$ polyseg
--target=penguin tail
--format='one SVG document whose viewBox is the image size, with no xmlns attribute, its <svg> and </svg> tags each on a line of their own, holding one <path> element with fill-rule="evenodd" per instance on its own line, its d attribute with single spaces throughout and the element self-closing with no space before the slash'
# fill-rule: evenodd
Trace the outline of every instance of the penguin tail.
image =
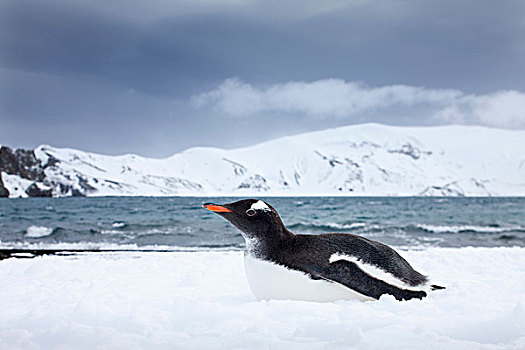
<svg viewBox="0 0 525 350">
<path fill-rule="evenodd" d="M 447 288 L 442 286 L 436 285 L 431 285 L 430 288 L 432 291 L 436 290 L 440 290 L 445 289 Z"/>
</svg>

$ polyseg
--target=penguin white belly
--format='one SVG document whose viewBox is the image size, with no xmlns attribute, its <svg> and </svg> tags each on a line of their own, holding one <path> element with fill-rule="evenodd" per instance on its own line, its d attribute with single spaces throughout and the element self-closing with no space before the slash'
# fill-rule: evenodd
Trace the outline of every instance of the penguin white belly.
<svg viewBox="0 0 525 350">
<path fill-rule="evenodd" d="M 305 273 L 287 268 L 283 266 L 267 261 L 255 258 L 248 254 L 245 254 L 244 259 L 245 270 L 248 282 L 253 293 L 258 300 L 280 299 L 281 300 L 297 300 L 323 302 L 341 300 L 355 299 L 365 301 L 374 299 L 354 291 L 338 283 L 322 280 L 316 280 L 312 279 Z"/>
</svg>

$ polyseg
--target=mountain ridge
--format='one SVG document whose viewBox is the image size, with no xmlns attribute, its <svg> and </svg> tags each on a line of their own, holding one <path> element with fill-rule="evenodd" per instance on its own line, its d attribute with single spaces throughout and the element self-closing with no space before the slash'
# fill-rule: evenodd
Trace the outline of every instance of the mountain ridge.
<svg viewBox="0 0 525 350">
<path fill-rule="evenodd" d="M 32 150 L 12 150 L 4 145 L 0 150 L 0 196 L 3 188 L 13 197 L 40 196 L 86 196 L 123 195 L 170 196 L 174 195 L 219 196 L 279 195 L 300 196 L 317 195 L 400 196 L 525 196 L 525 131 L 497 129 L 479 126 L 450 125 L 427 127 L 402 127 L 368 123 L 342 127 L 282 137 L 246 147 L 227 150 L 213 147 L 193 147 L 165 158 L 148 158 L 133 154 L 109 156 L 72 149 L 42 145 Z"/>
</svg>

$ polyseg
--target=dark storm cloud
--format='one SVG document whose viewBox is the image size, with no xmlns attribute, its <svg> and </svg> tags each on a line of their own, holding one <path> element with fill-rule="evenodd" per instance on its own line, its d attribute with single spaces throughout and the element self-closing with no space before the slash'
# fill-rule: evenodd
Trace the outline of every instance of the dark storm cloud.
<svg viewBox="0 0 525 350">
<path fill-rule="evenodd" d="M 158 28 L 154 25 L 143 25 L 98 12 L 84 6 L 62 5 L 58 7 L 40 2 L 26 8 L 16 5 L 6 9 L 4 13 L 6 20 L 2 26 L 3 38 L 2 61 L 7 68 L 76 77 L 148 92 L 155 94 L 170 94 L 180 92 L 183 88 L 181 83 L 190 83 L 195 79 L 202 79 L 217 70 L 216 62 L 197 52 L 193 52 L 186 33 L 182 34 L 185 29 L 180 29 L 175 26 Z"/>
<path fill-rule="evenodd" d="M 130 151 L 146 154 L 165 155 L 189 146 L 221 143 L 225 148 L 290 133 L 362 121 L 363 115 L 345 120 L 329 121 L 309 120 L 300 113 L 290 114 L 283 120 L 276 111 L 262 114 L 273 124 L 260 127 L 257 136 L 245 136 L 257 121 L 222 118 L 219 122 L 211 116 L 215 109 L 194 109 L 188 102 L 192 97 L 214 89 L 231 77 L 237 77 L 260 91 L 275 85 L 296 81 L 312 82 L 329 78 L 364 82 L 372 87 L 403 84 L 434 89 L 458 89 L 467 94 L 485 94 L 508 89 L 525 90 L 525 10 L 523 1 L 373 1 L 183 1 L 17 1 L 0 3 L 0 142 L 20 146 L 32 146 L 44 142 L 83 148 L 110 153 Z M 424 124 L 429 122 L 401 114 L 387 118 L 388 112 L 367 117 L 394 124 Z M 35 128 L 35 123 L 45 124 L 41 131 L 21 132 Z"/>
<path fill-rule="evenodd" d="M 16 1 L 4 5 L 2 31 L 2 61 L 7 67 L 106 79 L 131 88 L 166 94 L 181 93 L 181 85 L 214 81 L 234 76 L 249 80 L 265 80 L 269 82 L 302 79 L 310 80 L 331 77 L 366 81 L 372 84 L 404 83 L 474 90 L 508 88 L 523 88 L 524 69 L 509 74 L 507 69 L 521 67 L 520 55 L 525 53 L 523 33 L 524 6 L 522 2 L 505 2 L 499 3 L 478 1 L 466 2 L 417 2 L 365 2 L 336 11 L 298 18 L 286 13 L 277 16 L 279 8 L 259 15 L 249 8 L 244 11 L 220 11 L 197 8 L 186 13 L 175 6 L 164 15 L 160 13 L 144 21 L 124 15 L 132 10 L 127 2 L 121 2 L 122 10 L 111 13 L 105 9 L 105 1 L 96 6 L 72 2 L 57 3 L 43 1 L 35 2 Z"/>
</svg>

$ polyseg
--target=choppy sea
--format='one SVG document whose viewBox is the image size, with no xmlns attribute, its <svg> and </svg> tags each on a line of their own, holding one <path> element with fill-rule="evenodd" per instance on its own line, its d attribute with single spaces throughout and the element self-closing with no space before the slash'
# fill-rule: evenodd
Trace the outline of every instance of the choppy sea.
<svg viewBox="0 0 525 350">
<path fill-rule="evenodd" d="M 57 198 L 0 199 L 0 248 L 59 249 L 120 249 L 173 250 L 242 249 L 244 245 L 243 239 L 233 226 L 217 215 L 205 210 L 201 206 L 204 202 L 227 203 L 240 198 L 174 197 L 106 197 L 84 198 Z M 287 227 L 294 233 L 315 234 L 326 232 L 347 232 L 356 234 L 398 247 L 422 248 L 430 246 L 447 247 L 482 246 L 486 247 L 507 246 L 525 246 L 525 198 L 445 198 L 411 197 L 261 197 L 277 209 Z"/>
</svg>

